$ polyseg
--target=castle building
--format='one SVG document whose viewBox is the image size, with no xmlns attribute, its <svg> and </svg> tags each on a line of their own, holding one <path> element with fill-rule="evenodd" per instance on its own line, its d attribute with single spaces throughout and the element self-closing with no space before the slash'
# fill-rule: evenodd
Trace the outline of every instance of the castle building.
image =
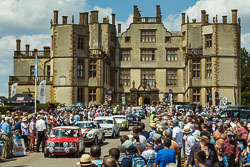
<svg viewBox="0 0 250 167">
<path fill-rule="evenodd" d="M 74 23 L 74 19 L 72 15 L 72 21 L 69 25 L 67 16 L 62 16 L 62 24 L 58 23 L 58 11 L 54 11 L 54 18 L 50 28 L 51 34 L 51 48 L 46 45 L 42 51 L 35 49 L 31 52 L 27 43 L 25 52 L 21 50 L 21 40 L 17 40 L 14 55 L 14 76 L 9 76 L 9 97 L 12 83 L 18 83 L 17 93 L 22 93 L 34 95 L 34 72 L 35 54 L 38 58 L 38 71 L 37 86 L 41 80 L 47 80 L 46 89 L 46 101 L 51 102 L 58 102 L 70 105 L 80 102 L 86 105 L 107 103 L 108 93 L 112 95 L 112 104 L 123 103 L 136 105 L 165 103 L 165 97 L 171 90 L 173 102 L 186 102 L 204 105 L 213 105 L 218 104 L 218 97 L 239 106 L 241 102 L 241 96 L 240 43 L 241 28 L 240 21 L 237 17 L 237 10 L 232 10 L 232 23 L 227 23 L 227 16 L 223 16 L 223 22 L 219 23 L 216 15 L 211 23 L 205 10 L 201 10 L 201 22 L 197 22 L 194 18 L 191 22 L 186 14 L 182 13 L 181 32 L 169 32 L 162 22 L 160 5 L 156 5 L 156 17 L 142 17 L 136 5 L 134 11 L 133 21 L 125 32 L 121 33 L 121 24 L 115 24 L 115 14 L 113 14 L 110 22 L 108 17 L 104 18 L 102 23 L 98 23 L 98 11 L 90 11 L 90 18 L 88 12 L 80 13 L 78 24 Z"/>
</svg>

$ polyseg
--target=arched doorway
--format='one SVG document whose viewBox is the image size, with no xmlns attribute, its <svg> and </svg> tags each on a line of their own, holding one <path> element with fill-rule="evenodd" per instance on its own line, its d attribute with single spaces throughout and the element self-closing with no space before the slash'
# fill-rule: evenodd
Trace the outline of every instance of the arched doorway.
<svg viewBox="0 0 250 167">
<path fill-rule="evenodd" d="M 147 105 L 150 104 L 150 98 L 149 97 L 145 97 L 143 103 L 144 101 L 144 105 L 147 104 Z"/>
</svg>

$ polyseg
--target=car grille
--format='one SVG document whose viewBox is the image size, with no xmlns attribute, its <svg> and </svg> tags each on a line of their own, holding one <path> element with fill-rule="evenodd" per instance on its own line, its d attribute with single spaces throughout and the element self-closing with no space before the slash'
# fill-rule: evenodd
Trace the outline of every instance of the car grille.
<svg viewBox="0 0 250 167">
<path fill-rule="evenodd" d="M 65 152 L 64 149 L 65 148 L 56 148 L 55 147 L 54 152 Z"/>
<path fill-rule="evenodd" d="M 56 142 L 55 145 L 55 147 L 63 147 L 63 143 L 59 142 Z"/>
</svg>

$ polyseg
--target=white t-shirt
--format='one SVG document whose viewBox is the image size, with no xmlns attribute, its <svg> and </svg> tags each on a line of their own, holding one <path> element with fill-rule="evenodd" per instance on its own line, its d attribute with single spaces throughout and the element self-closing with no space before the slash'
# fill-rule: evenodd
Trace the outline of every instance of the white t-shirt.
<svg viewBox="0 0 250 167">
<path fill-rule="evenodd" d="M 173 128 L 173 133 L 172 137 L 175 138 L 176 144 L 177 142 L 178 147 L 183 147 L 183 139 L 182 141 L 183 137 L 183 133 L 180 127 L 178 126 L 177 126 Z"/>
<path fill-rule="evenodd" d="M 141 135 L 139 135 L 140 144 L 141 143 L 143 144 L 146 145 L 146 140 L 145 136 Z M 128 135 L 129 139 L 131 140 L 133 137 L 133 135 Z M 135 140 L 134 143 L 136 142 Z"/>
<path fill-rule="evenodd" d="M 37 121 L 36 124 L 36 128 L 38 132 L 41 131 L 47 130 L 46 129 L 46 125 L 44 120 L 41 119 Z"/>
<path fill-rule="evenodd" d="M 26 125 L 26 124 L 22 122 L 21 125 L 21 129 L 22 133 L 20 134 L 24 135 L 28 135 L 28 125 Z"/>
</svg>

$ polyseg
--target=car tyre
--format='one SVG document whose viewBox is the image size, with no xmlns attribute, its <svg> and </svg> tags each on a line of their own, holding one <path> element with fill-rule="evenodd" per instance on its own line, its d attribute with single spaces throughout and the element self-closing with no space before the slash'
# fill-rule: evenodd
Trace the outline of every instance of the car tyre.
<svg viewBox="0 0 250 167">
<path fill-rule="evenodd" d="M 44 152 L 44 158 L 48 158 L 49 156 L 49 155 L 45 150 Z"/>
</svg>

